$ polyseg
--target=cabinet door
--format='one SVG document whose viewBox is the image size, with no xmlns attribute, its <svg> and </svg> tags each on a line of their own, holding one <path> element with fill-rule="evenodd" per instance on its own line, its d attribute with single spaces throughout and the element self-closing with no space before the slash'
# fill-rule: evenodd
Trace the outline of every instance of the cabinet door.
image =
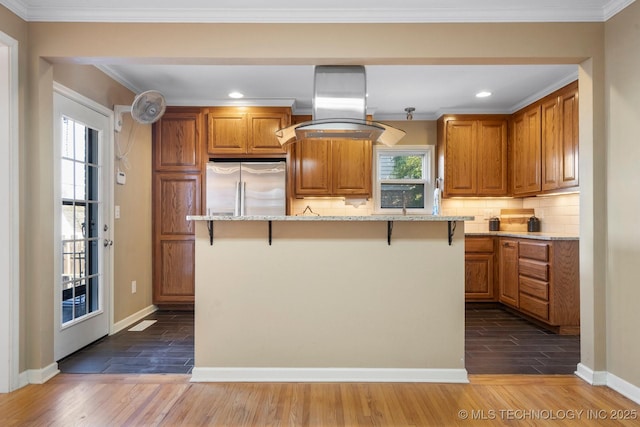
<svg viewBox="0 0 640 427">
<path fill-rule="evenodd" d="M 297 196 L 314 195 L 330 196 L 332 187 L 331 178 L 331 140 L 304 140 L 296 142 L 295 173 L 295 192 Z"/>
<path fill-rule="evenodd" d="M 158 304 L 181 304 L 194 302 L 194 264 L 195 260 L 194 255 L 194 221 L 186 221 L 186 215 L 196 215 L 201 213 L 201 174 L 167 173 L 156 173 L 154 178 L 153 205 L 154 262 L 153 273 L 153 303 Z"/>
<path fill-rule="evenodd" d="M 223 154 L 242 154 L 246 153 L 247 141 L 247 117 L 246 113 L 230 110 L 221 110 L 207 113 L 207 150 L 210 155 Z"/>
<path fill-rule="evenodd" d="M 494 253 L 488 254 L 470 253 L 472 254 L 465 254 L 465 300 L 494 300 Z"/>
<path fill-rule="evenodd" d="M 482 120 L 478 122 L 477 175 L 478 182 L 477 187 L 477 195 L 503 196 L 508 194 L 507 167 L 507 124 L 506 120 Z"/>
<path fill-rule="evenodd" d="M 448 120 L 445 126 L 446 154 L 445 177 L 444 181 L 446 196 L 467 195 L 475 195 L 477 192 L 477 164 L 476 159 L 477 153 L 476 149 L 477 127 L 477 121 L 473 120 Z"/>
<path fill-rule="evenodd" d="M 249 132 L 248 139 L 247 153 L 252 155 L 261 154 L 286 154 L 285 150 L 278 141 L 275 134 L 277 130 L 281 129 L 288 126 L 290 122 L 290 115 L 285 112 L 276 111 L 268 112 L 251 112 L 247 115 Z"/>
<path fill-rule="evenodd" d="M 518 245 L 516 240 L 504 239 L 500 239 L 499 252 L 499 301 L 506 304 L 517 308 L 519 304 L 518 273 Z"/>
<path fill-rule="evenodd" d="M 510 151 L 511 153 L 511 169 L 512 185 L 511 187 L 513 195 L 523 195 L 535 193 L 541 191 L 541 122 L 540 118 L 541 112 L 540 106 L 538 105 L 514 116 L 512 123 L 512 135 Z"/>
<path fill-rule="evenodd" d="M 359 140 L 333 140 L 331 148 L 332 152 L 332 160 L 331 164 L 332 172 L 332 193 L 335 195 L 356 195 L 360 196 L 371 197 L 372 191 L 371 178 L 372 170 L 372 145 L 371 141 Z"/>
<path fill-rule="evenodd" d="M 541 142 L 542 176 L 541 187 L 543 191 L 557 189 L 559 186 L 559 181 L 561 174 L 559 168 L 561 162 L 559 161 L 560 155 L 560 105 L 558 101 L 558 97 L 553 97 L 541 104 Z"/>
<path fill-rule="evenodd" d="M 579 186 L 578 173 L 578 156 L 579 146 L 578 113 L 578 87 L 577 82 L 570 86 L 567 92 L 561 94 L 559 98 L 560 108 L 560 120 L 559 151 L 559 177 L 558 188 L 564 188 Z"/>
<path fill-rule="evenodd" d="M 153 125 L 154 157 L 154 169 L 160 171 L 198 171 L 201 167 L 201 145 L 200 140 L 201 118 L 200 112 L 184 111 L 167 111 L 161 119 Z"/>
</svg>

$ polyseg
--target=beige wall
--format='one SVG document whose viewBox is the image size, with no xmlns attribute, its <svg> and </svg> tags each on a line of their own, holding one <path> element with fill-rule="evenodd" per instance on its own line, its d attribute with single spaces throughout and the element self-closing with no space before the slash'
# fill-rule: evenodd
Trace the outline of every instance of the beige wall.
<svg viewBox="0 0 640 427">
<path fill-rule="evenodd" d="M 640 145 L 637 138 L 640 133 L 640 78 L 640 58 L 638 54 L 640 47 L 640 3 L 636 2 L 607 23 L 605 34 L 607 55 L 606 66 L 607 107 L 609 119 L 607 134 L 608 146 L 607 206 L 609 213 L 607 224 L 608 241 L 607 256 L 607 370 L 633 384 L 640 387 L 640 370 L 637 365 L 640 358 L 640 343 L 638 339 L 640 288 L 638 280 L 638 261 L 640 257 L 640 197 L 639 186 Z"/>
<path fill-rule="evenodd" d="M 127 175 L 126 185 L 114 185 L 114 205 L 120 206 L 121 218 L 114 220 L 113 250 L 114 274 L 114 322 L 118 322 L 152 304 L 151 235 L 151 126 L 134 123 L 129 114 L 123 114 L 123 130 L 116 134 L 114 153 L 118 156 L 118 145 L 122 154 L 130 147 L 128 158 L 130 169 L 126 169 L 125 164 L 114 159 L 114 174 L 119 166 Z M 95 66 L 72 64 L 55 64 L 52 72 L 55 81 L 109 108 L 115 105 L 130 105 L 134 97 L 133 93 L 101 72 Z M 137 283 L 137 294 L 131 294 L 131 283 L 134 279 Z"/>
<path fill-rule="evenodd" d="M 597 370 L 605 369 L 604 288 L 606 253 L 605 227 L 606 213 L 604 194 L 606 159 L 604 92 L 604 23 L 492 24 L 345 24 L 327 25 L 227 24 L 96 24 L 30 23 L 28 118 L 30 122 L 27 136 L 30 143 L 27 154 L 36 170 L 27 182 L 27 219 L 33 226 L 25 238 L 29 275 L 24 279 L 36 314 L 29 318 L 27 336 L 30 368 L 43 367 L 52 362 L 50 318 L 52 259 L 51 223 L 39 223 L 39 213 L 51 210 L 52 188 L 48 184 L 52 169 L 47 166 L 51 153 L 51 84 L 53 77 L 47 60 L 56 62 L 145 61 L 200 63 L 318 64 L 322 63 L 409 64 L 556 63 L 580 63 L 581 196 L 580 207 L 582 312 L 583 331 L 582 348 L 583 362 Z"/>
<path fill-rule="evenodd" d="M 452 245 L 448 247 L 446 222 L 394 222 L 391 246 L 387 242 L 387 222 L 274 222 L 272 247 L 267 244 L 267 222 L 214 222 L 214 243 L 210 246 L 206 223 L 200 220 L 196 227 L 196 285 L 195 368 L 227 367 L 248 368 L 365 368 L 464 369 L 464 223 L 460 223 Z"/>
</svg>

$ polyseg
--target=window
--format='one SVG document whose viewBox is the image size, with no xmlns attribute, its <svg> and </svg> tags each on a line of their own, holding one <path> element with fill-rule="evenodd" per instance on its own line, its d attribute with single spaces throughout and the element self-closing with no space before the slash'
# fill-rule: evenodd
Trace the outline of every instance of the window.
<svg viewBox="0 0 640 427">
<path fill-rule="evenodd" d="M 433 146 L 404 146 L 402 147 L 375 147 L 375 170 L 374 174 L 375 190 L 375 213 L 399 214 L 405 209 L 407 213 L 418 214 L 432 214 L 434 172 L 433 161 Z"/>
</svg>

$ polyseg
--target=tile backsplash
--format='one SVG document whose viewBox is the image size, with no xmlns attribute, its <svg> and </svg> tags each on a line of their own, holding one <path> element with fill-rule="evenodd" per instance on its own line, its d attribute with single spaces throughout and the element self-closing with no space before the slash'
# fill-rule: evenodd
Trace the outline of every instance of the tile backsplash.
<svg viewBox="0 0 640 427">
<path fill-rule="evenodd" d="M 523 198 L 464 198 L 442 199 L 442 215 L 453 215 L 474 216 L 476 220 L 465 222 L 465 232 L 481 232 L 488 231 L 488 219 L 493 216 L 500 216 L 500 209 L 514 209 L 527 208 L 534 209 L 536 216 L 541 220 L 541 232 L 570 234 L 571 235 L 579 235 L 579 193 Z M 357 207 L 346 205 L 344 198 L 312 198 L 308 199 L 293 199 L 291 203 L 291 215 L 300 215 L 304 212 L 307 206 L 315 213 L 325 216 L 348 216 L 369 215 L 373 214 L 374 206 L 372 199 L 367 200 Z"/>
<path fill-rule="evenodd" d="M 522 199 L 518 198 L 465 198 L 443 199 L 442 208 L 443 215 L 466 215 L 475 216 L 475 220 L 465 222 L 465 232 L 483 232 L 488 230 L 488 219 L 493 216 L 500 216 L 500 209 L 516 209 L 525 208 L 534 209 L 535 214 L 541 221 L 541 232 L 579 235 L 579 193 L 531 197 Z"/>
<path fill-rule="evenodd" d="M 345 204 L 344 198 L 319 198 L 293 199 L 291 205 L 291 215 L 302 215 L 307 206 L 314 212 L 322 216 L 352 216 L 371 215 L 374 209 L 374 205 L 372 199 L 361 201 L 364 203 L 357 207 Z M 305 215 L 310 213 L 306 211 Z"/>
</svg>

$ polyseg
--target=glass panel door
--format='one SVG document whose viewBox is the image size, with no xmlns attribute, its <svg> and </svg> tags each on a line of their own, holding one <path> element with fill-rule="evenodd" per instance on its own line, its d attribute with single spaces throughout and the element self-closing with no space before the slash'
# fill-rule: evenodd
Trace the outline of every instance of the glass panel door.
<svg viewBox="0 0 640 427">
<path fill-rule="evenodd" d="M 88 106 L 85 99 L 76 100 L 73 93 L 69 96 L 65 93 L 54 92 L 55 184 L 58 204 L 55 212 L 56 234 L 58 248 L 56 252 L 54 325 L 56 325 L 54 337 L 54 355 L 57 361 L 109 333 L 109 327 L 111 282 L 110 197 L 112 173 L 110 160 L 112 155 L 110 148 L 111 134 L 109 116 L 99 113 L 101 106 Z"/>
</svg>

